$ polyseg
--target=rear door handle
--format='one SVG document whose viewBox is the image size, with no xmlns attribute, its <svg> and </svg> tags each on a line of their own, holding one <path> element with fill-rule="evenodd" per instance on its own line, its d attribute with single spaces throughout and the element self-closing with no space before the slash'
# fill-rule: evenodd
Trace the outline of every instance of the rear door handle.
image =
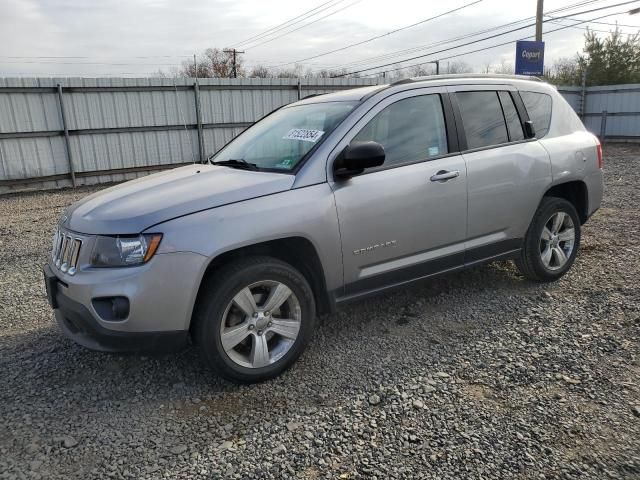
<svg viewBox="0 0 640 480">
<path fill-rule="evenodd" d="M 445 182 L 449 180 L 453 179 L 459 176 L 460 174 L 459 170 L 451 171 L 441 170 L 429 178 L 433 182 Z"/>
</svg>

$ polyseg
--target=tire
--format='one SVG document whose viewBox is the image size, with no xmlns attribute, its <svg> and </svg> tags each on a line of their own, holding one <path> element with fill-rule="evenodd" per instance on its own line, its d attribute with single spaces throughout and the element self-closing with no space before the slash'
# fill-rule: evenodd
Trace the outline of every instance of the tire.
<svg viewBox="0 0 640 480">
<path fill-rule="evenodd" d="M 526 235 L 520 256 L 515 261 L 516 265 L 522 275 L 531 280 L 542 282 L 549 282 L 554 281 L 566 274 L 573 264 L 579 249 L 581 236 L 580 221 L 575 208 L 570 202 L 562 198 L 552 197 L 544 197 L 535 214 Z M 573 231 L 573 236 L 569 235 Z"/>
<path fill-rule="evenodd" d="M 305 348 L 313 333 L 316 313 L 314 299 L 311 288 L 303 275 L 289 264 L 271 257 L 249 257 L 230 264 L 215 272 L 207 278 L 200 294 L 194 318 L 195 324 L 195 339 L 208 365 L 220 376 L 237 383 L 257 383 L 276 377 L 293 364 Z M 271 306 L 273 311 L 262 308 Z M 280 305 L 274 306 L 286 296 Z"/>
</svg>

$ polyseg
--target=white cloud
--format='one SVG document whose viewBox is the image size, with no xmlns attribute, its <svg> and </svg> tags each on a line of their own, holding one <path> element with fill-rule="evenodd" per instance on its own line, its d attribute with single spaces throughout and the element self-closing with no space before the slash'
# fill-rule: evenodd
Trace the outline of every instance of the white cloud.
<svg viewBox="0 0 640 480">
<path fill-rule="evenodd" d="M 304 2 L 289 0 L 192 0 L 185 2 L 162 0 L 101 0 L 0 0 L 0 75 L 27 72 L 41 75 L 52 73 L 70 74 L 133 73 L 146 74 L 175 65 L 208 47 L 227 47 L 320 5 L 323 1 Z M 334 15 L 267 44 L 252 48 L 248 45 L 245 61 L 249 64 L 260 63 L 270 65 L 293 61 L 367 39 L 471 2 L 473 0 L 454 0 L 447 2 L 400 0 L 364 0 Z M 308 61 L 306 66 L 317 68 L 327 65 L 347 64 L 374 56 L 439 41 L 534 15 L 536 0 L 485 0 L 456 13 L 363 45 Z M 547 65 L 557 57 L 571 56 L 581 49 L 584 30 L 567 29 L 545 37 Z M 514 54 L 513 44 L 479 53 L 455 58 L 477 66 L 511 60 Z M 532 34 L 533 27 L 506 36 L 435 55 L 424 60 L 440 58 Z M 10 59 L 6 56 L 80 56 L 84 59 Z M 574 3 L 576 0 L 546 1 L 546 11 Z M 635 17 L 622 16 L 605 19 L 612 22 L 617 18 L 625 23 L 637 24 Z M 341 4 L 320 14 L 324 15 L 356 0 L 344 0 Z M 603 13 L 583 15 L 582 18 L 592 18 Z M 612 0 L 594 5 L 617 3 Z M 625 10 L 620 6 L 609 11 Z M 413 55 L 433 51 L 429 49 Z M 548 29 L 559 26 L 548 24 Z M 598 26 L 606 31 L 610 27 Z"/>
</svg>

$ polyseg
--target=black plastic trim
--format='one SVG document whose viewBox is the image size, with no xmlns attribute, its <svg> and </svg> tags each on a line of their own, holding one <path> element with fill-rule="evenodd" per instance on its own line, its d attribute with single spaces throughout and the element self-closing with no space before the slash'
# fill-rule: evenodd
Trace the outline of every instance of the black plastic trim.
<svg viewBox="0 0 640 480">
<path fill-rule="evenodd" d="M 454 113 L 454 117 L 456 126 L 456 131 L 460 153 L 464 152 L 468 150 L 468 146 L 461 115 L 457 98 L 455 93 L 449 93 L 449 99 Z"/>
<path fill-rule="evenodd" d="M 466 269 L 487 262 L 510 259 L 514 258 L 519 254 L 522 243 L 522 238 L 505 240 L 432 260 L 408 267 L 350 283 L 344 286 L 344 291 L 333 292 L 336 304 L 345 303 L 377 294 L 377 293 L 443 274 Z"/>
<path fill-rule="evenodd" d="M 520 95 L 519 91 L 510 91 L 511 96 L 513 100 L 519 115 L 522 123 L 530 120 L 529 116 L 523 101 Z"/>
<path fill-rule="evenodd" d="M 407 267 L 397 270 L 356 281 L 346 285 L 344 290 L 346 297 L 362 291 L 378 290 L 387 286 L 426 277 L 463 265 L 465 256 L 463 251 L 455 254 L 450 255 Z"/>
<path fill-rule="evenodd" d="M 523 240 L 524 239 L 518 238 L 508 239 L 467 250 L 465 254 L 465 264 L 470 264 L 508 252 L 521 249 Z"/>
<path fill-rule="evenodd" d="M 455 119 L 455 115 L 449 93 L 447 91 L 440 94 L 445 120 L 445 126 L 447 138 L 449 153 L 457 153 L 460 151 L 456 120 Z"/>
</svg>

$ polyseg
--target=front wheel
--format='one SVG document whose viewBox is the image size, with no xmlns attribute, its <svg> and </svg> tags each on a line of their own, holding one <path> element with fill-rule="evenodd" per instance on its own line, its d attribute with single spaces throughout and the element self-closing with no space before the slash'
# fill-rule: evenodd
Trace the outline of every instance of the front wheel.
<svg viewBox="0 0 640 480">
<path fill-rule="evenodd" d="M 315 318 L 315 305 L 311 289 L 304 276 L 288 264 L 270 257 L 255 257 L 239 261 L 216 272 L 205 285 L 196 312 L 196 340 L 208 364 L 220 375 L 230 380 L 243 383 L 259 382 L 275 377 L 292 365 L 304 349 L 312 334 Z"/>
<path fill-rule="evenodd" d="M 556 280 L 565 274 L 571 267 L 579 250 L 581 234 L 579 218 L 574 206 L 568 201 L 562 198 L 552 197 L 544 197 L 535 214 L 526 236 L 520 257 L 515 261 L 517 267 L 524 276 L 533 280 L 546 282 Z"/>
</svg>

